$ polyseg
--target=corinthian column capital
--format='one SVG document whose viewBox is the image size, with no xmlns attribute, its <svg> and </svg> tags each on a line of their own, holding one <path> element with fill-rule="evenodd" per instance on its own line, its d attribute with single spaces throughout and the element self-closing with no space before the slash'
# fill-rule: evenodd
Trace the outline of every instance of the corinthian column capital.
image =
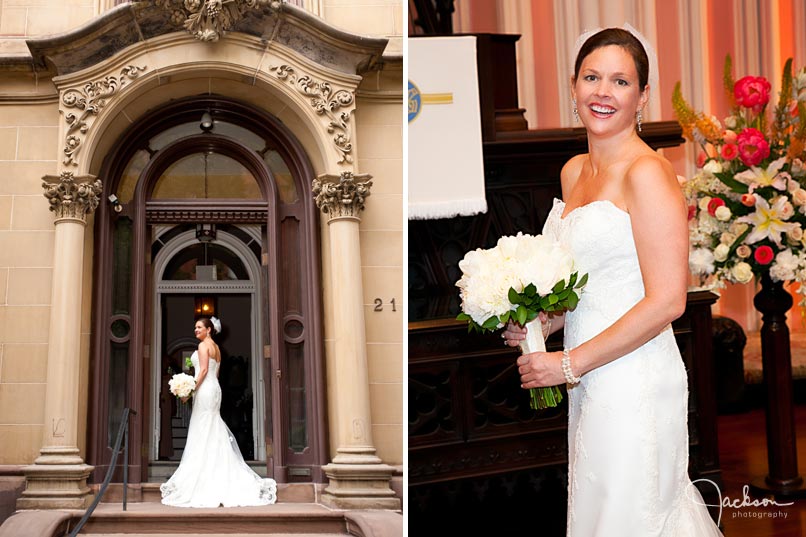
<svg viewBox="0 0 806 537">
<path fill-rule="evenodd" d="M 360 211 L 364 209 L 365 198 L 369 196 L 372 183 L 370 174 L 356 174 L 346 171 L 338 175 L 322 174 L 313 180 L 313 192 L 317 206 L 325 213 L 330 216 L 330 221 L 339 218 L 352 218 L 358 220 Z"/>
<path fill-rule="evenodd" d="M 86 224 L 87 216 L 95 210 L 99 203 L 99 197 L 102 191 L 102 182 L 92 175 L 74 176 L 72 172 L 64 171 L 59 176 L 49 175 L 44 176 L 42 185 L 45 190 L 44 194 L 50 205 L 50 210 L 56 214 L 56 222 L 64 220 L 76 220 Z"/>
</svg>

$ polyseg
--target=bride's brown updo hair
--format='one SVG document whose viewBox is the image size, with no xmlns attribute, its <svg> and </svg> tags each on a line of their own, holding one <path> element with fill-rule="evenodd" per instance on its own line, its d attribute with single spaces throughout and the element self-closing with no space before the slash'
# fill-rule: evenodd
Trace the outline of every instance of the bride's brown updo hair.
<svg viewBox="0 0 806 537">
<path fill-rule="evenodd" d="M 640 92 L 643 92 L 648 82 L 649 70 L 649 62 L 647 54 L 640 40 L 630 32 L 620 28 L 607 28 L 593 35 L 584 42 L 577 55 L 574 67 L 574 80 L 577 80 L 583 59 L 595 50 L 610 45 L 617 45 L 629 53 L 633 59 L 639 79 Z"/>
<path fill-rule="evenodd" d="M 216 328 L 215 327 L 210 319 L 206 317 L 202 317 L 197 320 L 200 322 L 207 328 L 211 331 L 210 333 L 211 337 L 217 334 Z"/>
</svg>

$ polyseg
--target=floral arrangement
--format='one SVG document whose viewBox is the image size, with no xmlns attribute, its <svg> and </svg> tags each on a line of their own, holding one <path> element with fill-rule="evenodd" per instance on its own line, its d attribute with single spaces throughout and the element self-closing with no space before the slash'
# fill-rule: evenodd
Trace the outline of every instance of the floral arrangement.
<svg viewBox="0 0 806 537">
<path fill-rule="evenodd" d="M 195 390 L 196 384 L 195 378 L 185 373 L 180 373 L 173 375 L 169 382 L 169 388 L 171 393 L 177 397 L 182 398 L 189 397 L 193 392 Z"/>
<path fill-rule="evenodd" d="M 722 124 L 716 117 L 694 111 L 682 96 L 679 81 L 673 93 L 673 106 L 685 137 L 696 142 L 702 150 L 697 159 L 697 174 L 682 185 L 689 204 L 690 239 L 690 268 L 703 286 L 720 287 L 724 282 L 747 283 L 754 277 L 768 276 L 774 281 L 805 281 L 806 277 L 806 241 L 803 236 L 806 225 L 806 92 L 806 67 L 793 76 L 791 58 L 785 63 L 777 106 L 769 113 L 771 85 L 764 77 L 747 76 L 733 81 L 731 58 L 727 56 L 722 80 L 732 110 Z"/>
<path fill-rule="evenodd" d="M 558 243 L 543 235 L 518 235 L 501 237 L 494 248 L 469 251 L 459 263 L 463 275 L 456 284 L 460 289 L 461 312 L 456 319 L 468 322 L 468 331 L 474 330 L 482 333 L 502 328 L 510 320 L 527 327 L 527 340 L 520 346 L 523 353 L 546 351 L 538 316 L 540 312 L 559 312 L 576 307 L 579 299 L 578 291 L 587 283 L 587 275 L 578 278 L 570 252 Z M 562 399 L 562 394 L 558 387 L 530 389 L 530 408 L 539 409 L 557 406 Z"/>
</svg>

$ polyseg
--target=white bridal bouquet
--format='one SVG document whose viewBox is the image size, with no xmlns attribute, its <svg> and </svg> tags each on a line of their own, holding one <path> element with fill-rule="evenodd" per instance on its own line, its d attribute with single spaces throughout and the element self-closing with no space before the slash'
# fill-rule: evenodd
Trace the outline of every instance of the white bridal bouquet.
<svg viewBox="0 0 806 537">
<path fill-rule="evenodd" d="M 171 393 L 177 397 L 182 398 L 189 397 L 193 392 L 196 386 L 195 378 L 185 373 L 180 373 L 173 375 L 169 382 L 169 388 Z"/>
<path fill-rule="evenodd" d="M 500 329 L 510 320 L 527 328 L 527 338 L 521 345 L 522 353 L 545 352 L 545 344 L 538 315 L 541 311 L 551 313 L 575 308 L 579 299 L 577 291 L 587 283 L 587 273 L 579 279 L 570 251 L 545 235 L 526 235 L 519 233 L 515 236 L 502 236 L 494 248 L 470 250 L 458 264 L 463 274 L 456 284 L 460 291 L 462 313 L 456 319 L 469 322 L 468 330 L 483 332 Z M 540 409 L 557 406 L 563 398 L 559 386 L 530 389 L 530 407 Z"/>
</svg>

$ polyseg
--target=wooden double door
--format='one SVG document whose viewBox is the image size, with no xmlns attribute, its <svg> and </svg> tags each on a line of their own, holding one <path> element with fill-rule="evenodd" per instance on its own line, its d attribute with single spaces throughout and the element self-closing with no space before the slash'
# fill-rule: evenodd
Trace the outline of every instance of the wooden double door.
<svg viewBox="0 0 806 537">
<path fill-rule="evenodd" d="M 87 461 L 96 467 L 92 479 L 98 483 L 106 473 L 122 410 L 127 406 L 136 412 L 130 423 L 130 475 L 134 483 L 148 480 L 150 463 L 177 458 L 185 414 L 167 394 L 166 374 L 178 371 L 197 343 L 193 338 L 193 324 L 200 314 L 196 306 L 206 300 L 214 305 L 225 327 L 219 341 L 225 356 L 222 410 L 246 459 L 265 462 L 265 473 L 280 481 L 324 481 L 321 466 L 327 463 L 324 367 L 322 349 L 318 214 L 310 190 L 312 171 L 304 151 L 291 133 L 276 118 L 252 106 L 218 96 L 174 101 L 146 116 L 124 134 L 107 157 L 98 175 L 105 178 L 103 201 L 96 214 L 93 291 L 93 325 L 90 358 Z M 198 119 L 209 113 L 212 127 Z"/>
</svg>

